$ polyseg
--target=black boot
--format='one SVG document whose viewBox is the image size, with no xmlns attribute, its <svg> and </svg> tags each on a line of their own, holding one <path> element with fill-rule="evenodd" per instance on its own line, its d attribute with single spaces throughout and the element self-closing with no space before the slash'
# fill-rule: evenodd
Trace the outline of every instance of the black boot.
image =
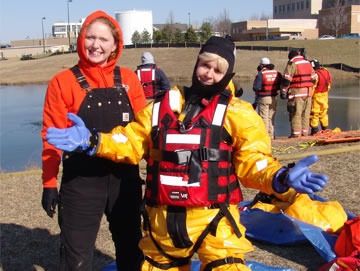
<svg viewBox="0 0 360 271">
<path fill-rule="evenodd" d="M 312 127 L 311 130 L 311 135 L 313 135 L 319 132 L 319 131 L 318 127 Z"/>
<path fill-rule="evenodd" d="M 323 130 L 329 129 L 328 128 L 328 126 L 325 126 L 321 125 L 322 129 Z"/>
</svg>

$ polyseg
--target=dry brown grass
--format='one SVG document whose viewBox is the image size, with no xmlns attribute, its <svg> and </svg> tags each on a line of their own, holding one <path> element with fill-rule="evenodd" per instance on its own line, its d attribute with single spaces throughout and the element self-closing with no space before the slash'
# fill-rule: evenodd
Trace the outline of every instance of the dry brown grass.
<svg viewBox="0 0 360 271">
<path fill-rule="evenodd" d="M 24 61 L 14 58 L 6 61 L 2 61 L 0 67 L 0 85 L 25 84 L 46 84 L 55 74 L 76 64 L 79 56 L 75 53 L 55 56 L 32 60 Z M 330 64 L 333 63 L 343 63 L 355 67 L 360 67 L 360 50 L 359 39 L 339 39 L 335 40 L 324 40 L 290 41 L 246 42 L 239 43 L 238 45 L 270 46 L 305 47 L 309 59 L 317 58 L 322 63 Z M 136 66 L 140 63 L 140 58 L 143 51 L 147 50 L 153 53 L 156 62 L 164 71 L 172 82 L 191 79 L 193 69 L 199 48 L 152 48 L 150 49 L 124 49 L 119 61 L 119 65 L 135 70 Z M 269 57 L 277 69 L 282 72 L 286 65 L 288 52 L 274 51 L 252 51 L 238 50 L 234 70 L 236 74 L 235 78 L 242 80 L 253 80 L 257 73 L 256 68 L 260 58 L 265 56 Z M 352 73 L 330 69 L 334 80 L 339 79 L 359 79 L 359 73 Z"/>
<path fill-rule="evenodd" d="M 50 271 L 57 270 L 59 239 L 59 229 L 57 223 L 57 218 L 52 219 L 47 216 L 43 210 L 40 203 L 42 190 L 40 170 L 26 172 L 5 174 L 0 175 L 0 192 L 1 248 L 0 270 L 6 271 L 33 270 L 45 270 Z M 360 151 L 348 151 L 338 154 L 322 155 L 317 163 L 311 166 L 312 171 L 328 175 L 329 179 L 328 185 L 319 195 L 329 200 L 338 200 L 345 210 L 360 216 L 360 206 L 357 201 L 360 197 L 359 184 L 360 169 L 359 165 Z M 298 270 L 316 270 L 325 262 L 310 244 L 291 246 L 281 246 L 269 245 L 254 241 L 255 251 L 248 254 L 246 259 L 263 263 L 272 266 L 279 266 L 291 268 Z M 114 247 L 108 229 L 108 223 L 103 219 L 96 243 L 94 263 L 94 270 L 102 270 L 106 265 L 114 260 Z M 296 153 L 348 147 L 359 147 L 359 143 L 355 142 L 312 147 L 307 149 L 297 150 Z M 289 146 L 296 146 L 297 142 L 273 143 L 274 148 L 283 148 Z M 250 189 L 244 189 L 245 200 L 251 200 L 257 191 Z M 281 160 L 281 164 L 285 165 L 294 160 Z M 283 153 L 274 154 L 274 157 Z"/>
</svg>

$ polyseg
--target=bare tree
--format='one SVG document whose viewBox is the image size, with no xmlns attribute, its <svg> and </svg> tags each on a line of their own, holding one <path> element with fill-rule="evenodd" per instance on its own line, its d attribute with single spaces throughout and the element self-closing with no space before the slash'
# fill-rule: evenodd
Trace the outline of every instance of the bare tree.
<svg viewBox="0 0 360 271">
<path fill-rule="evenodd" d="M 232 22 L 230 19 L 228 11 L 225 9 L 221 12 L 218 18 L 216 25 L 216 30 L 221 33 L 224 37 L 231 34 L 231 26 Z"/>
<path fill-rule="evenodd" d="M 333 0 L 332 8 L 329 15 L 327 17 L 327 21 L 325 24 L 326 27 L 331 30 L 335 33 L 335 36 L 338 36 L 339 33 L 342 28 L 346 25 L 347 21 L 347 17 L 345 13 L 345 5 L 344 0 Z"/>
<path fill-rule="evenodd" d="M 175 32 L 174 19 L 174 15 L 172 11 L 170 11 L 166 26 L 164 27 L 163 31 L 166 38 L 166 41 L 171 44 L 175 37 Z"/>
</svg>

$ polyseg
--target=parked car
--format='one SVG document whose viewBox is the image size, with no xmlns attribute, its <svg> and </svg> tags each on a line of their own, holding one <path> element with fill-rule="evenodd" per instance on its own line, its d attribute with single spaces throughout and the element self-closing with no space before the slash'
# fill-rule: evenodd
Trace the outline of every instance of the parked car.
<svg viewBox="0 0 360 271">
<path fill-rule="evenodd" d="M 320 40 L 331 39 L 335 39 L 335 37 L 330 35 L 323 35 L 318 38 Z"/>
<path fill-rule="evenodd" d="M 360 38 L 360 35 L 357 33 L 352 33 L 345 35 L 344 38 Z"/>
</svg>

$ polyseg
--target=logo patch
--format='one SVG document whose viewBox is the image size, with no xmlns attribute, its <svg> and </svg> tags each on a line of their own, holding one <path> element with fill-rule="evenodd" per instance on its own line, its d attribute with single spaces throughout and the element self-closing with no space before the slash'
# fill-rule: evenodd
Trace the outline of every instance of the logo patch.
<svg viewBox="0 0 360 271">
<path fill-rule="evenodd" d="M 124 122 L 129 122 L 130 118 L 130 116 L 128 112 L 124 112 L 123 111 L 122 116 Z"/>
<path fill-rule="evenodd" d="M 180 191 L 172 190 L 174 191 L 170 191 L 168 195 L 171 200 L 182 201 L 187 200 L 189 199 L 189 195 L 188 192 L 184 191 Z"/>
</svg>

